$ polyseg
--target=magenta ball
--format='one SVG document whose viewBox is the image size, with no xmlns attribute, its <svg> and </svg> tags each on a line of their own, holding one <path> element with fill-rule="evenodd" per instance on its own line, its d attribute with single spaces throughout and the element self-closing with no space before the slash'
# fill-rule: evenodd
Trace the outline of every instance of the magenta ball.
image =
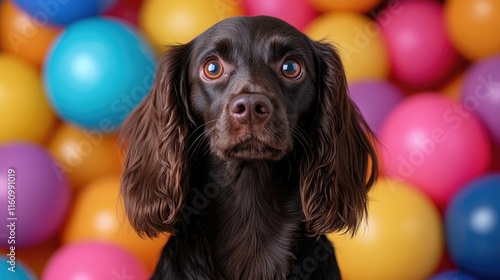
<svg viewBox="0 0 500 280">
<path fill-rule="evenodd" d="M 104 243 L 89 241 L 70 244 L 60 248 L 48 261 L 42 274 L 42 280 L 52 280 L 85 279 L 99 280 L 120 279 L 135 279 L 140 280 L 149 278 L 146 268 L 130 253 L 124 249 L 113 244 Z"/>
<path fill-rule="evenodd" d="M 487 133 L 478 119 L 463 108 L 460 104 L 456 103 L 437 93 L 421 93 L 407 98 L 397 105 L 387 117 L 383 125 L 380 135 L 381 148 L 380 149 L 383 171 L 387 176 L 406 181 L 421 189 L 431 197 L 440 208 L 444 207 L 457 190 L 470 180 L 484 173 L 489 165 L 491 150 Z"/>
<path fill-rule="evenodd" d="M 395 86 L 389 82 L 384 80 L 366 80 L 352 83 L 349 87 L 350 96 L 359 109 L 361 113 L 374 133 L 378 135 L 380 133 L 380 129 L 387 115 L 404 97 L 401 91 Z"/>
<path fill-rule="evenodd" d="M 287 22 L 301 31 L 316 15 L 315 10 L 310 6 L 308 4 L 306 0 L 272 0 L 274 1 L 266 0 L 243 0 L 244 5 L 247 15 L 266 15 L 276 17 Z"/>
<path fill-rule="evenodd" d="M 447 36 L 443 18 L 443 9 L 439 3 L 432 1 L 421 0 L 417 1 L 398 2 L 397 8 L 391 5 L 392 9 L 382 13 L 377 19 L 382 29 L 388 48 L 394 76 L 406 85 L 417 87 L 424 87 L 429 86 L 437 82 L 447 75 L 454 66 L 458 56 L 456 52 L 453 48 Z"/>
<path fill-rule="evenodd" d="M 70 199 L 70 191 L 67 180 L 62 171 L 48 153 L 41 147 L 34 144 L 22 143 L 15 144 L 4 144 L 0 146 L 0 210 L 0 219 L 5 224 L 0 229 L 0 246 L 8 248 L 12 245 L 16 247 L 26 247 L 46 240 L 56 234 L 62 223 L 68 208 Z"/>
<path fill-rule="evenodd" d="M 500 146 L 500 56 L 495 56 L 476 63 L 466 73 L 462 90 L 462 103 L 467 110 L 477 115 L 486 126 L 494 142 Z"/>
</svg>

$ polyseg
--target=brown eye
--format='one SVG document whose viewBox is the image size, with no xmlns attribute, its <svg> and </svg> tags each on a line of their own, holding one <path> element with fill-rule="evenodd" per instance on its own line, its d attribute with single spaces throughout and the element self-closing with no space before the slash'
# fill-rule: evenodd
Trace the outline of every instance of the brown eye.
<svg viewBox="0 0 500 280">
<path fill-rule="evenodd" d="M 224 69 L 222 64 L 219 60 L 213 59 L 208 61 L 207 61 L 203 67 L 203 73 L 206 78 L 209 79 L 214 80 L 212 79 L 217 79 L 223 75 Z"/>
<path fill-rule="evenodd" d="M 285 60 L 281 67 L 281 71 L 283 75 L 287 78 L 292 79 L 297 79 L 301 76 L 302 72 L 301 66 L 300 65 L 297 61 L 293 60 Z"/>
</svg>

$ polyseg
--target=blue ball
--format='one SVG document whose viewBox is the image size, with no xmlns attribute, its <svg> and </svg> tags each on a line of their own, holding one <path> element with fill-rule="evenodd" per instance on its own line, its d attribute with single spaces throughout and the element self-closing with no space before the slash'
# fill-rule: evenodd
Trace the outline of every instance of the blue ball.
<svg viewBox="0 0 500 280">
<path fill-rule="evenodd" d="M 491 279 L 500 279 L 500 174 L 492 174 L 480 178 L 470 183 L 461 190 L 452 200 L 447 209 L 445 222 L 446 224 L 447 240 L 451 256 L 460 268 L 482 278 Z"/>
<path fill-rule="evenodd" d="M 45 62 L 44 73 L 44 83 L 50 101 L 55 111 L 63 120 L 73 123 L 90 130 L 96 130 L 106 133 L 116 130 L 134 107 L 141 101 L 151 88 L 155 70 L 155 55 L 151 48 L 136 30 L 121 22 L 102 18 L 90 18 L 70 25 L 55 42 Z"/>
<path fill-rule="evenodd" d="M 103 12 L 115 4 L 117 0 L 14 0 L 15 4 L 24 11 L 43 24 L 66 25 L 83 18 L 95 16 Z"/>
<path fill-rule="evenodd" d="M 31 271 L 25 266 L 21 264 L 14 252 L 14 256 L 5 255 L 0 257 L 0 279 L 19 280 L 32 280 L 37 279 Z M 7 253 L 12 255 L 12 252 Z"/>
<path fill-rule="evenodd" d="M 479 280 L 479 279 L 475 277 L 459 271 L 446 271 L 437 274 L 431 277 L 429 280 Z"/>
</svg>

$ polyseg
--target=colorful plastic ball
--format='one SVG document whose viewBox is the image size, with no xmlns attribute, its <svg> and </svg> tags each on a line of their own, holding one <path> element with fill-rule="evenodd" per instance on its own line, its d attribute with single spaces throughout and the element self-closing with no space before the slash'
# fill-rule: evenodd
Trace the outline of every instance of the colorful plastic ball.
<svg viewBox="0 0 500 280">
<path fill-rule="evenodd" d="M 357 106 L 369 126 L 375 134 L 380 134 L 380 129 L 388 113 L 404 98 L 403 94 L 396 86 L 385 80 L 366 80 L 355 82 L 349 85 L 349 93 L 351 98 Z"/>
<path fill-rule="evenodd" d="M 479 279 L 473 276 L 472 276 L 460 271 L 446 271 L 438 273 L 432 276 L 429 280 L 479 280 Z"/>
<path fill-rule="evenodd" d="M 308 0 L 309 3 L 315 8 L 321 11 L 342 10 L 352 11 L 359 12 L 366 12 L 376 7 L 381 1 L 381 0 L 334 0 L 335 1 L 329 0 Z"/>
<path fill-rule="evenodd" d="M 99 131 L 90 131 L 66 124 L 62 124 L 56 131 L 49 144 L 49 150 L 61 167 L 67 174 L 73 188 L 78 189 L 99 178 L 110 175 L 119 175 L 121 162 L 119 155 L 119 149 L 117 143 L 117 136 L 105 134 Z"/>
<path fill-rule="evenodd" d="M 50 45 L 55 38 L 60 33 L 61 29 L 56 27 L 50 26 L 37 21 L 14 5 L 11 0 L 0 2 L 0 50 L 18 55 L 38 66 L 41 67 Z"/>
<path fill-rule="evenodd" d="M 496 173 L 481 177 L 469 183 L 459 192 L 454 197 L 446 211 L 446 222 L 447 238 L 450 254 L 459 267 L 481 278 L 490 279 L 500 279 L 500 203 L 500 174 Z"/>
<path fill-rule="evenodd" d="M 99 179 L 85 187 L 80 191 L 75 200 L 66 225 L 62 233 L 62 237 L 63 243 L 70 243 L 89 239 L 105 241 L 118 245 L 127 250 L 140 259 L 151 272 L 158 262 L 161 251 L 167 240 L 166 235 L 155 239 L 145 239 L 140 237 L 132 228 L 124 214 L 124 210 L 120 194 L 120 180 L 119 176 L 113 176 Z"/>
<path fill-rule="evenodd" d="M 379 18 L 378 21 L 382 27 L 384 36 L 386 41 L 392 66 L 394 76 L 402 82 L 410 86 L 422 88 L 430 86 L 443 79 L 452 70 L 456 63 L 458 57 L 449 40 L 445 29 L 442 8 L 439 3 L 433 1 L 423 0 L 409 1 L 400 4 L 400 8 L 398 13 L 394 13 L 388 18 Z"/>
<path fill-rule="evenodd" d="M 468 111 L 477 115 L 485 125 L 490 133 L 493 141 L 500 145 L 500 72 L 500 55 L 482 60 L 470 67 L 466 74 L 462 90 L 462 103 Z"/>
<path fill-rule="evenodd" d="M 158 51 L 162 51 L 166 45 L 174 43 L 187 43 L 201 33 L 219 21 L 229 17 L 242 15 L 242 11 L 239 5 L 241 1 L 229 0 L 201 1 L 197 0 L 172 1 L 158 0 L 145 0 L 142 5 L 139 14 L 139 24 L 151 40 Z"/>
<path fill-rule="evenodd" d="M 491 148 L 487 133 L 479 121 L 474 115 L 467 112 L 464 107 L 438 93 L 422 93 L 408 97 L 396 106 L 388 115 L 380 132 L 381 152 L 381 162 L 386 175 L 395 178 L 406 181 L 419 188 L 429 195 L 440 207 L 444 207 L 453 195 L 457 191 L 468 181 L 484 173 L 490 161 Z"/>
<path fill-rule="evenodd" d="M 43 142 L 53 128 L 55 121 L 55 117 L 45 96 L 40 76 L 35 67 L 18 57 L 8 54 L 0 54 L 0 96 L 0 143 L 10 141 L 24 140 L 38 142 Z"/>
<path fill-rule="evenodd" d="M 40 146 L 27 143 L 13 143 L 0 146 L 0 193 L 0 207 L 6 211 L 0 211 L 0 219 L 8 224 L 1 232 L 8 234 L 0 235 L 0 246 L 9 248 L 15 243 L 16 248 L 26 247 L 46 240 L 57 233 L 66 215 L 70 198 L 70 190 L 66 178 L 48 153 Z"/>
<path fill-rule="evenodd" d="M 57 280 L 80 279 L 104 280 L 115 279 L 148 279 L 149 275 L 147 271 L 139 261 L 135 257 L 125 250 L 115 245 L 93 241 L 86 241 L 67 245 L 60 248 L 50 259 L 41 277 L 42 280 Z"/>
<path fill-rule="evenodd" d="M 17 280 L 32 280 L 36 279 L 36 278 L 32 271 L 21 262 L 15 258 L 11 260 L 10 255 L 0 255 L 0 279 Z"/>
<path fill-rule="evenodd" d="M 15 4 L 26 12 L 35 19 L 45 24 L 66 25 L 81 19 L 95 16 L 105 11 L 114 4 L 117 0 L 87 0 L 83 1 L 79 0 L 47 0 L 43 1 L 23 0 L 13 0 Z"/>
<path fill-rule="evenodd" d="M 316 15 L 316 11 L 308 4 L 306 0 L 279 0 L 275 1 L 263 0 L 244 0 L 243 3 L 247 14 L 252 16 L 257 15 L 266 15 L 276 17 L 285 21 L 297 28 L 297 29 L 302 30 Z"/>
<path fill-rule="evenodd" d="M 380 179 L 369 193 L 368 212 L 367 218 L 361 223 L 357 233 L 352 237 L 348 234 L 333 233 L 328 235 L 333 244 L 343 279 L 371 280 L 376 279 L 401 279 L 412 280 L 427 279 L 438 265 L 442 255 L 444 246 L 444 238 L 440 215 L 430 199 L 414 187 L 401 182 L 384 179 Z"/>
<path fill-rule="evenodd" d="M 389 75 L 389 62 L 387 50 L 381 34 L 380 28 L 377 23 L 365 16 L 360 14 L 348 12 L 331 12 L 316 17 L 308 26 L 304 32 L 313 39 L 318 40 L 325 39 L 336 47 L 340 54 L 345 70 L 347 78 L 349 82 L 366 79 L 385 78 Z"/>
<path fill-rule="evenodd" d="M 62 119 L 88 129 L 99 130 L 106 133 L 116 130 L 129 113 L 145 96 L 151 87 L 155 69 L 153 51 L 137 31 L 124 23 L 109 19 L 93 18 L 80 21 L 69 26 L 54 45 L 46 61 L 44 72 L 45 85 L 51 102 L 56 111 Z"/>
<path fill-rule="evenodd" d="M 500 36 L 497 34 L 500 29 L 500 1 L 494 0 L 447 0 L 445 3 L 445 20 L 448 33 L 454 46 L 462 55 L 471 60 L 475 60 L 482 59 L 500 52 Z"/>
<path fill-rule="evenodd" d="M 136 26 L 138 25 L 138 14 L 142 1 L 124 0 L 118 0 L 118 2 L 105 12 L 101 16 L 112 17 L 116 17 Z"/>
</svg>

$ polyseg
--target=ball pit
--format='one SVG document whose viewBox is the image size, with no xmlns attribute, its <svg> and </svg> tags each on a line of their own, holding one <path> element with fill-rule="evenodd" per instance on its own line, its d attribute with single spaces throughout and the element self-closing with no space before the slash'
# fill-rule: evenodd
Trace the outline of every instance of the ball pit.
<svg viewBox="0 0 500 280">
<path fill-rule="evenodd" d="M 66 224 L 62 232 L 62 241 L 66 244 L 87 240 L 100 240 L 109 242 L 118 245 L 123 248 L 132 253 L 147 267 L 149 271 L 153 271 L 159 258 L 162 249 L 167 240 L 167 236 L 162 236 L 153 240 L 140 238 L 134 231 L 124 215 L 124 211 L 122 201 L 118 199 L 120 190 L 120 178 L 117 176 L 102 178 L 91 183 L 81 190 L 75 199 Z"/>
<path fill-rule="evenodd" d="M 56 27 L 45 24 L 34 19 L 9 0 L 0 3 L 0 50 L 17 55 L 24 58 L 40 67 L 42 66 L 45 57 L 50 45 L 56 37 L 61 32 L 61 28 Z"/>
<path fill-rule="evenodd" d="M 0 208 L 6 207 L 5 188 L 9 168 L 16 167 L 17 183 L 29 186 L 19 190 L 18 197 L 28 204 L 19 204 L 16 252 L 18 273 L 11 275 L 4 260 L 12 250 L 5 248 L 4 231 L 0 230 L 0 279 L 68 279 L 81 273 L 92 279 L 148 278 L 167 236 L 157 240 L 139 239 L 123 216 L 117 215 L 120 209 L 118 189 L 121 158 L 116 131 L 127 115 L 148 92 L 154 75 L 156 57 L 169 44 L 186 43 L 215 23 L 230 16 L 271 15 L 284 19 L 314 39 L 323 39 L 339 49 L 346 73 L 351 97 L 378 138 L 377 146 L 382 175 L 370 193 L 369 216 L 353 240 L 333 232 L 329 237 L 337 247 L 337 258 L 345 279 L 420 279 L 445 280 L 498 279 L 499 256 L 497 219 L 493 222 L 491 213 L 499 216 L 497 192 L 500 167 L 500 75 L 500 1 L 494 0 L 212 0 L 0 0 Z M 484 226 L 489 232 L 478 232 L 478 215 Z M 0 220 L 6 220 L 6 213 L 0 212 Z"/>
</svg>

